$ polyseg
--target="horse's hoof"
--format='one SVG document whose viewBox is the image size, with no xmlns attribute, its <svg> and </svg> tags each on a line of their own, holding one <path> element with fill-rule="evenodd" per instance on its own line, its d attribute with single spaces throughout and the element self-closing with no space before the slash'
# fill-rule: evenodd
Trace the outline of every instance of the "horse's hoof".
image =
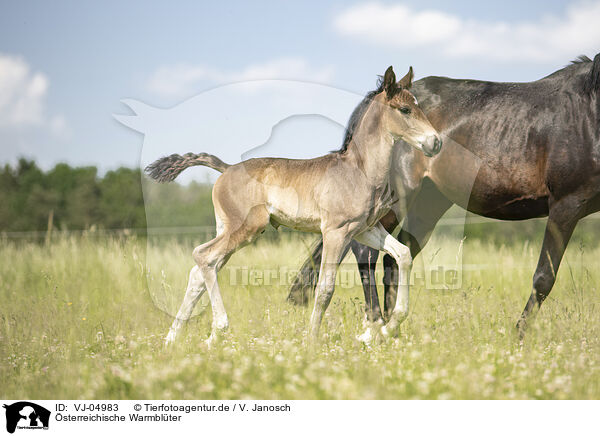
<svg viewBox="0 0 600 436">
<path fill-rule="evenodd" d="M 381 332 L 382 337 L 386 339 L 396 339 L 400 337 L 400 330 L 399 326 L 396 326 L 390 327 L 387 325 L 382 327 Z"/>
<path fill-rule="evenodd" d="M 371 333 L 370 329 L 367 329 L 363 334 L 359 335 L 356 336 L 357 341 L 362 343 L 366 345 L 370 345 L 372 343 L 373 339 L 372 333 Z"/>
<path fill-rule="evenodd" d="M 217 345 L 222 340 L 225 335 L 226 332 L 223 330 L 215 330 L 213 331 L 212 331 L 209 337 L 204 342 L 208 349 L 210 349 Z"/>
<path fill-rule="evenodd" d="M 388 336 L 386 328 L 381 321 L 373 323 L 367 327 L 364 333 L 356 337 L 358 341 L 363 343 L 366 345 L 370 345 L 376 341 L 380 341 L 384 339 Z"/>
<path fill-rule="evenodd" d="M 527 323 L 525 319 L 521 318 L 517 323 L 515 327 L 515 329 L 517 333 L 519 341 L 523 342 L 527 328 Z"/>
<path fill-rule="evenodd" d="M 165 339 L 164 343 L 165 347 L 167 347 L 171 345 L 175 341 L 176 337 L 176 333 L 173 331 L 169 331 L 169 332 Z"/>
</svg>

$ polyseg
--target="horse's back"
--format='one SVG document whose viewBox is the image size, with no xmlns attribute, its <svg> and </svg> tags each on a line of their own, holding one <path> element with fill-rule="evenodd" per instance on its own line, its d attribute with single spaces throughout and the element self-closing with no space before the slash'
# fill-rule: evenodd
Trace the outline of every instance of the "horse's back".
<svg viewBox="0 0 600 436">
<path fill-rule="evenodd" d="M 572 65 L 563 71 L 534 82 L 520 83 L 504 83 L 429 77 L 414 83 L 414 92 L 432 124 L 445 137 L 443 151 L 430 162 L 430 176 L 444 194 L 475 213 L 506 219 L 524 219 L 547 214 L 549 195 L 562 196 L 590 182 L 592 174 L 599 170 L 598 132 L 593 129 L 598 123 L 597 115 L 590 102 L 596 96 L 585 93 L 583 83 L 590 66 Z M 471 193 L 469 199 L 465 200 L 465 187 L 470 184 Z"/>
</svg>

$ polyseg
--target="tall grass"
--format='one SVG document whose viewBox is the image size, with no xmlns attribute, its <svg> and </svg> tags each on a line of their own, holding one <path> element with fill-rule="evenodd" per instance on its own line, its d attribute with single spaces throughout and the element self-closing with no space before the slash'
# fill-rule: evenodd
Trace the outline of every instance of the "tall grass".
<svg viewBox="0 0 600 436">
<path fill-rule="evenodd" d="M 0 396 L 7 398 L 145 398 L 190 399 L 267 398 L 271 399 L 370 398 L 600 398 L 600 323 L 597 261 L 600 249 L 572 244 L 561 267 L 558 282 L 522 344 L 514 333 L 514 325 L 528 296 L 540 245 L 524 242 L 501 246 L 466 239 L 464 246 L 462 286 L 455 290 L 428 290 L 420 283 L 411 289 L 411 312 L 397 338 L 368 348 L 354 340 L 362 330 L 364 304 L 358 279 L 338 286 L 322 327 L 322 338 L 315 350 L 305 347 L 310 308 L 297 308 L 284 302 L 288 289 L 283 270 L 300 266 L 313 237 L 284 235 L 281 239 L 263 240 L 236 253 L 219 278 L 231 326 L 221 345 L 209 350 L 203 345 L 210 329 L 211 315 L 202 304 L 174 347 L 165 350 L 162 341 L 183 294 L 191 260 L 192 241 L 150 242 L 134 238 L 61 237 L 46 244 L 2 241 L 0 248 Z M 270 283 L 265 283 L 264 271 L 276 268 Z M 353 259 L 341 268 L 354 274 Z"/>
</svg>

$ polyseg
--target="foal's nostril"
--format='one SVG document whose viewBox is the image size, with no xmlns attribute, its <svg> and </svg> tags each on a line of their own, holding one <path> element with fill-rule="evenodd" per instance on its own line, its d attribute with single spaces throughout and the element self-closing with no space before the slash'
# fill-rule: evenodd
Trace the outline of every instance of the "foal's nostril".
<svg viewBox="0 0 600 436">
<path fill-rule="evenodd" d="M 442 140 L 436 136 L 434 142 L 433 152 L 437 154 L 441 150 L 442 146 Z"/>
<path fill-rule="evenodd" d="M 426 155 L 431 156 L 433 156 L 439 153 L 441 149 L 442 145 L 442 139 L 437 136 L 429 136 L 423 145 L 423 149 L 426 153 Z"/>
</svg>

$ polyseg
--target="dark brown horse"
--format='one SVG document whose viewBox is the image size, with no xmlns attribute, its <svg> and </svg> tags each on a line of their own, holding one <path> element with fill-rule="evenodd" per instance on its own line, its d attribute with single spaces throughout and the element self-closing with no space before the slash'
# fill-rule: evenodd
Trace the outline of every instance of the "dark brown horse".
<svg viewBox="0 0 600 436">
<path fill-rule="evenodd" d="M 548 216 L 542 249 L 533 279 L 533 291 L 517 324 L 522 335 L 528 318 L 535 313 L 552 289 L 563 254 L 577 222 L 583 217 L 600 210 L 600 54 L 591 60 L 583 55 L 566 67 L 537 81 L 525 83 L 501 83 L 433 77 L 428 77 L 415 82 L 412 90 L 435 129 L 443 135 L 445 145 L 441 153 L 428 161 L 424 179 L 417 189 L 398 238 L 403 244 L 409 245 L 413 259 L 427 242 L 437 222 L 454 203 L 471 212 L 487 217 L 506 220 L 521 220 Z M 382 319 L 374 277 L 375 264 L 378 252 L 354 242 L 352 248 L 359 264 L 367 305 L 367 316 L 372 322 Z M 291 289 L 289 300 L 296 303 L 305 303 L 309 293 L 312 264 L 319 262 L 320 246 L 312 253 L 315 260 L 306 262 Z M 385 312 L 387 317 L 395 300 L 393 281 L 397 267 L 389 256 L 384 257 Z M 390 213 L 381 222 L 390 233 L 399 223 Z M 474 183 L 467 179 L 475 170 Z"/>
</svg>

